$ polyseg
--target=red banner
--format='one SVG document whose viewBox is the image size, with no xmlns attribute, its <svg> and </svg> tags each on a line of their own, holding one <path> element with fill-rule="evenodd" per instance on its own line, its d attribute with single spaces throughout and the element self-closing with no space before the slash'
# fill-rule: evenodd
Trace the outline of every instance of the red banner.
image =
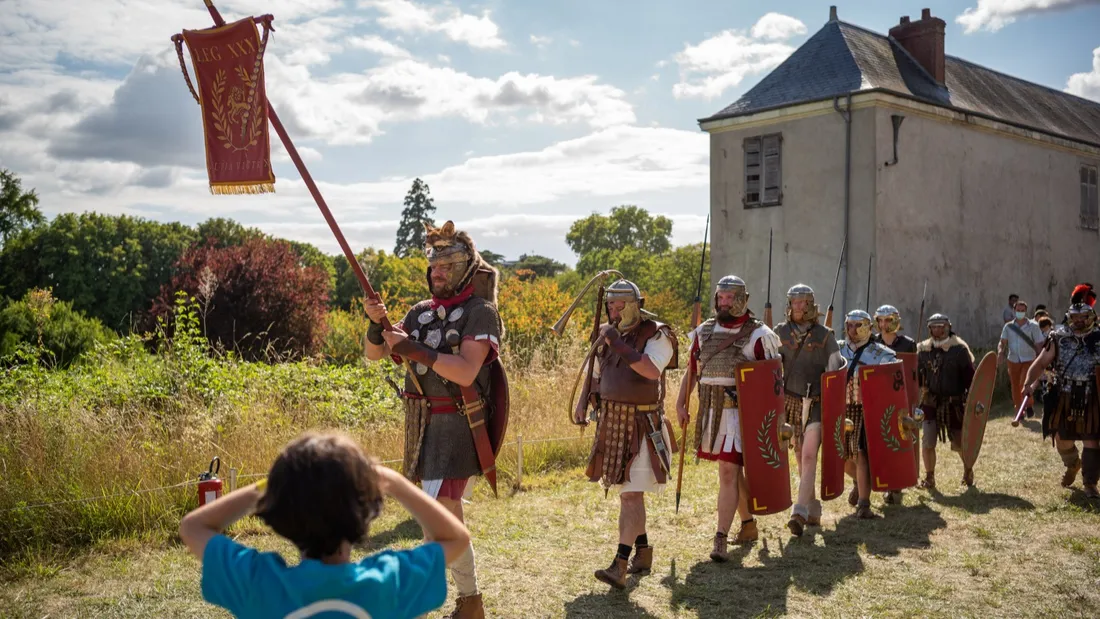
<svg viewBox="0 0 1100 619">
<path fill-rule="evenodd" d="M 254 19 L 250 17 L 224 26 L 201 30 L 183 30 L 182 37 L 189 49 L 195 71 L 203 122 L 208 176 L 212 194 L 251 194 L 273 192 L 275 179 L 271 167 L 266 91 L 264 85 L 263 52 L 266 45 L 269 25 L 264 21 L 265 33 L 261 41 Z"/>
</svg>

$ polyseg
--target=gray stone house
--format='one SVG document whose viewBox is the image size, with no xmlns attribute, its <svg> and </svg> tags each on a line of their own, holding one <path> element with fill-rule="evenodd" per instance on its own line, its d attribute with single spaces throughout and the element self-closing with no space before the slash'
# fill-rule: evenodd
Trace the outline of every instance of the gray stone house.
<svg viewBox="0 0 1100 619">
<path fill-rule="evenodd" d="M 712 278 L 732 272 L 746 278 L 758 316 L 767 297 L 769 231 L 774 235 L 771 295 L 777 322 L 781 320 L 787 287 L 801 281 L 814 287 L 823 312 L 828 305 L 842 251 L 846 254 L 836 288 L 834 330 L 842 328 L 844 311 L 887 303 L 899 307 L 907 333 L 924 336 L 926 330 L 916 324 L 924 284 L 927 280 L 926 316 L 939 311 L 951 316 L 957 332 L 974 345 L 988 346 L 1000 335 L 1002 309 L 1013 291 L 1032 304 L 1045 303 L 1057 315 L 1065 309 L 1073 285 L 1085 280 L 1100 284 L 1100 213 L 1096 188 L 1100 161 L 1100 104 L 1007 75 L 945 54 L 945 22 L 924 10 L 920 21 L 902 17 L 886 36 L 839 20 L 833 6 L 828 22 L 778 67 L 731 105 L 698 123 L 710 136 L 712 241 Z"/>
</svg>

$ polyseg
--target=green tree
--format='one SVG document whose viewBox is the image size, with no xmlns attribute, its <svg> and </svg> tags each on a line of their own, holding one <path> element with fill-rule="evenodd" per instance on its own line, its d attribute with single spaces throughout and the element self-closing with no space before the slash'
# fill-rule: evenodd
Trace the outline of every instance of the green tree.
<svg viewBox="0 0 1100 619">
<path fill-rule="evenodd" d="M 416 177 L 404 200 L 404 208 L 401 215 L 401 219 L 397 233 L 394 254 L 399 257 L 405 257 L 412 251 L 424 248 L 426 240 L 426 236 L 423 223 L 434 224 L 433 215 L 436 209 L 427 183 Z"/>
<path fill-rule="evenodd" d="M 34 190 L 27 192 L 23 191 L 20 178 L 7 169 L 0 169 L 0 247 L 4 246 L 9 238 L 23 230 L 45 223 L 45 218 L 37 207 L 39 200 Z"/>
<path fill-rule="evenodd" d="M 597 250 L 619 250 L 629 248 L 635 248 L 654 255 L 663 253 L 670 248 L 670 238 L 672 230 L 672 221 L 664 216 L 652 216 L 645 209 L 632 205 L 622 205 L 613 208 L 607 216 L 596 213 L 574 222 L 566 236 L 566 240 L 572 250 L 580 259 Z"/>
<path fill-rule="evenodd" d="M 505 257 L 502 255 L 488 250 L 478 249 L 479 253 L 484 260 L 491 265 L 499 268 L 501 263 L 505 261 Z"/>
<path fill-rule="evenodd" d="M 216 239 L 213 247 L 223 247 L 240 245 L 253 238 L 261 238 L 267 236 L 256 227 L 246 227 L 234 219 L 220 218 L 210 218 L 196 226 L 198 242 L 206 242 L 211 238 Z"/>
<path fill-rule="evenodd" d="M 357 310 L 352 302 L 363 297 L 362 287 L 345 256 L 341 253 L 333 258 L 333 263 L 335 275 L 335 283 L 330 303 L 331 307 L 344 309 Z M 373 288 L 377 291 L 382 283 L 375 272 L 380 257 L 387 254 L 383 251 L 379 251 L 372 248 L 366 248 L 356 256 L 357 260 L 367 277 Z"/>
<path fill-rule="evenodd" d="M 533 272 L 539 277 L 553 277 L 566 269 L 566 265 L 544 256 L 523 254 L 514 266 L 515 271 L 524 270 L 528 270 Z"/>
<path fill-rule="evenodd" d="M 0 284 L 2 293 L 17 299 L 33 288 L 51 288 L 58 299 L 70 302 L 74 310 L 98 319 L 111 329 L 126 331 L 147 311 L 163 285 L 171 279 L 176 261 L 196 239 L 196 230 L 179 223 L 161 223 L 123 215 L 115 216 L 87 213 L 79 215 L 68 213 L 57 216 L 47 225 L 23 230 L 6 244 L 0 255 Z"/>
</svg>

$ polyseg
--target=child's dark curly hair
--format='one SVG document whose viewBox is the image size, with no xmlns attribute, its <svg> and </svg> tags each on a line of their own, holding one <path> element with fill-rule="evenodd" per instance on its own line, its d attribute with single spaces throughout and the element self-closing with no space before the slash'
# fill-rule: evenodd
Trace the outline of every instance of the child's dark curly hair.
<svg viewBox="0 0 1100 619">
<path fill-rule="evenodd" d="M 367 457 L 355 442 L 345 435 L 334 433 L 306 433 L 288 444 L 277 457 L 270 470 L 265 493 L 259 501 L 256 514 L 277 533 L 294 543 L 307 558 L 320 559 L 338 551 L 343 540 L 356 545 L 366 536 L 370 523 L 380 512 L 382 501 L 374 460 Z"/>
</svg>

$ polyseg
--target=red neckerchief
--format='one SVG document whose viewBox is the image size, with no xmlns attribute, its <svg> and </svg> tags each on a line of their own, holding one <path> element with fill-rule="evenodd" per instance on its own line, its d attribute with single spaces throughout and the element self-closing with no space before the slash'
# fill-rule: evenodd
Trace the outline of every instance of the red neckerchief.
<svg viewBox="0 0 1100 619">
<path fill-rule="evenodd" d="M 719 324 L 724 328 L 731 329 L 744 325 L 750 318 L 750 314 L 747 312 L 740 317 L 727 321 L 718 320 Z"/>
<path fill-rule="evenodd" d="M 430 301 L 430 305 L 431 309 L 435 309 L 439 307 L 449 308 L 462 303 L 469 299 L 473 295 L 474 289 L 472 282 L 460 293 L 448 298 L 440 298 L 433 296 Z"/>
</svg>

